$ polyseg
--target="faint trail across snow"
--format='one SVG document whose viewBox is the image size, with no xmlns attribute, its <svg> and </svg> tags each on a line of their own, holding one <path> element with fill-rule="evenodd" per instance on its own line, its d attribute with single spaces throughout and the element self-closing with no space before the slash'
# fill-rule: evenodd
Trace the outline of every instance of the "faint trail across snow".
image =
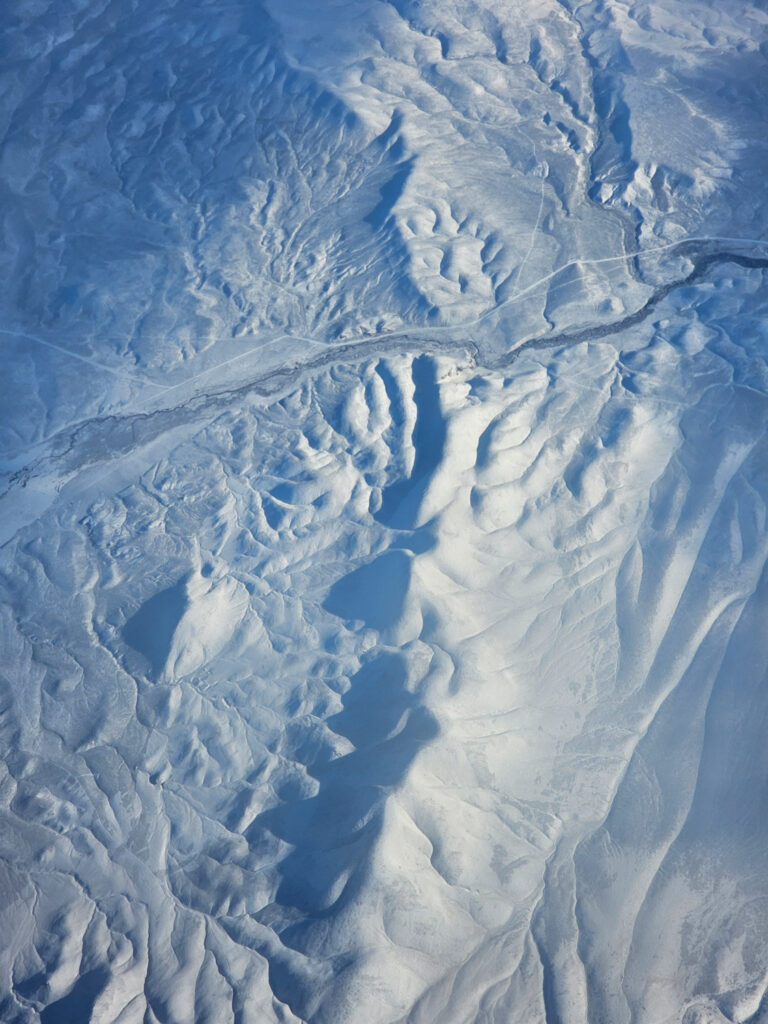
<svg viewBox="0 0 768 1024">
<path fill-rule="evenodd" d="M 529 246 L 517 270 L 515 278 L 515 289 L 519 288 L 521 275 L 534 249 L 541 221 L 544 204 L 546 179 L 548 172 L 546 164 L 538 161 L 535 142 L 525 133 L 520 133 L 531 143 L 533 158 L 536 163 L 536 174 L 541 178 L 540 197 L 536 221 L 532 231 Z"/>
<path fill-rule="evenodd" d="M 569 261 L 548 274 L 543 276 L 492 309 L 482 313 L 475 321 L 461 326 L 473 326 L 486 320 L 495 313 L 514 303 L 540 286 L 555 278 L 570 268 L 576 266 L 582 267 L 627 261 L 647 255 L 681 249 L 693 245 L 714 243 L 752 245 L 763 246 L 768 250 L 768 240 L 718 236 L 692 236 L 678 241 L 618 255 L 585 260 L 580 258 Z"/>
<path fill-rule="evenodd" d="M 109 366 L 91 358 L 87 357 L 35 335 L 16 330 L 0 329 L 0 334 L 16 338 L 21 338 L 32 341 L 61 353 L 65 355 L 130 382 L 155 388 L 163 392 L 169 390 L 167 386 L 156 383 L 147 378 L 134 375 L 114 367 Z"/>
<path fill-rule="evenodd" d="M 571 332 L 563 332 L 527 341 L 509 352 L 493 365 L 505 366 L 513 362 L 522 351 L 533 348 L 550 348 L 608 337 L 620 331 L 625 330 L 643 321 L 667 295 L 678 288 L 694 283 L 701 278 L 709 267 L 725 262 L 730 262 L 748 269 L 768 268 L 768 258 L 756 258 L 734 253 L 715 253 L 704 255 L 694 262 L 694 266 L 688 275 L 658 288 L 638 310 L 618 320 L 605 324 L 599 324 Z"/>
</svg>

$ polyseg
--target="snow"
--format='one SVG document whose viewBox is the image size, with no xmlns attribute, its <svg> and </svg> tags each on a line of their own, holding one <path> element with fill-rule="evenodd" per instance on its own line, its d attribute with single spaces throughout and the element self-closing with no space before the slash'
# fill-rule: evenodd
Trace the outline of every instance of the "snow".
<svg viewBox="0 0 768 1024">
<path fill-rule="evenodd" d="M 62 4 L 45 0 L 6 7 L 0 166 L 3 243 L 0 547 L 0 1019 L 11 1024 L 186 1022 L 692 1024 L 763 1019 L 768 981 L 765 749 L 768 587 L 768 367 L 766 363 L 765 12 L 755 3 L 600 0 L 596 3 L 338 2 Z"/>
</svg>

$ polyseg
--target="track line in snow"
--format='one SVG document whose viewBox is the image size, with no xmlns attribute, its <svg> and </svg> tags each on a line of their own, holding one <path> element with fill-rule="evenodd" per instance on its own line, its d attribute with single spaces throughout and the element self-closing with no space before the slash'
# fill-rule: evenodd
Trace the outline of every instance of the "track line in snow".
<svg viewBox="0 0 768 1024">
<path fill-rule="evenodd" d="M 98 361 L 72 351 L 55 343 L 25 332 L 16 330 L 0 329 L 0 334 L 12 337 L 30 340 L 94 367 L 130 382 L 155 388 L 164 391 L 171 390 L 167 386 L 159 384 L 143 377 L 139 377 L 117 368 L 108 366 Z"/>
</svg>

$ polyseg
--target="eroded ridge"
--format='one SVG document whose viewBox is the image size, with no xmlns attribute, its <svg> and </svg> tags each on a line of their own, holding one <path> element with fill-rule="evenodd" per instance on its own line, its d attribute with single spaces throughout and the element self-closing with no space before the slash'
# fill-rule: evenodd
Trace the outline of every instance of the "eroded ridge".
<svg viewBox="0 0 768 1024">
<path fill-rule="evenodd" d="M 748 340 L 733 343 L 731 323 L 759 323 L 760 273 L 730 263 L 731 308 L 713 317 L 711 285 L 700 282 L 660 300 L 656 327 L 644 320 L 614 339 L 520 353 L 512 378 L 445 355 L 394 356 L 322 369 L 285 397 L 265 405 L 245 391 L 178 435 L 148 467 L 137 449 L 134 483 L 92 494 L 74 489 L 4 548 L 5 750 L 3 861 L 11 892 L 3 1014 L 10 1019 L 244 1019 L 342 1021 L 508 1020 L 524 1006 L 530 1020 L 657 1019 L 688 1004 L 692 1015 L 760 1005 L 763 919 L 748 910 L 762 891 L 754 873 L 763 833 L 750 765 L 759 759 L 757 719 L 766 654 L 753 637 L 764 600 L 766 374 Z M 738 987 L 721 980 L 733 966 L 733 929 L 745 935 Z M 697 922 L 718 916 L 717 940 L 697 940 Z M 662 948 L 656 939 L 659 915 L 678 922 Z"/>
<path fill-rule="evenodd" d="M 9 1024 L 729 1024 L 762 1021 L 768 1007 L 764 771 L 768 370 L 766 366 L 765 13 L 756 3 L 525 0 L 344 2 L 132 0 L 69 5 L 7 0 L 0 110 L 0 230 L 3 236 L 0 564 L 0 1020 Z"/>
</svg>

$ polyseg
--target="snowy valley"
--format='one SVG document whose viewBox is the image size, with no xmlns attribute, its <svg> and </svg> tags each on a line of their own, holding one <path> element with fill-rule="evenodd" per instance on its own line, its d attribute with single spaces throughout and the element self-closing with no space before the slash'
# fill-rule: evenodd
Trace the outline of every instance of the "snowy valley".
<svg viewBox="0 0 768 1024">
<path fill-rule="evenodd" d="M 0 1020 L 9 1024 L 760 1024 L 768 1019 L 768 371 L 767 10 L 752 0 L 529 0 L 178 2 L 174 0 L 10 0 L 3 10 L 1 213 L 3 243 L 0 543 Z"/>
</svg>

